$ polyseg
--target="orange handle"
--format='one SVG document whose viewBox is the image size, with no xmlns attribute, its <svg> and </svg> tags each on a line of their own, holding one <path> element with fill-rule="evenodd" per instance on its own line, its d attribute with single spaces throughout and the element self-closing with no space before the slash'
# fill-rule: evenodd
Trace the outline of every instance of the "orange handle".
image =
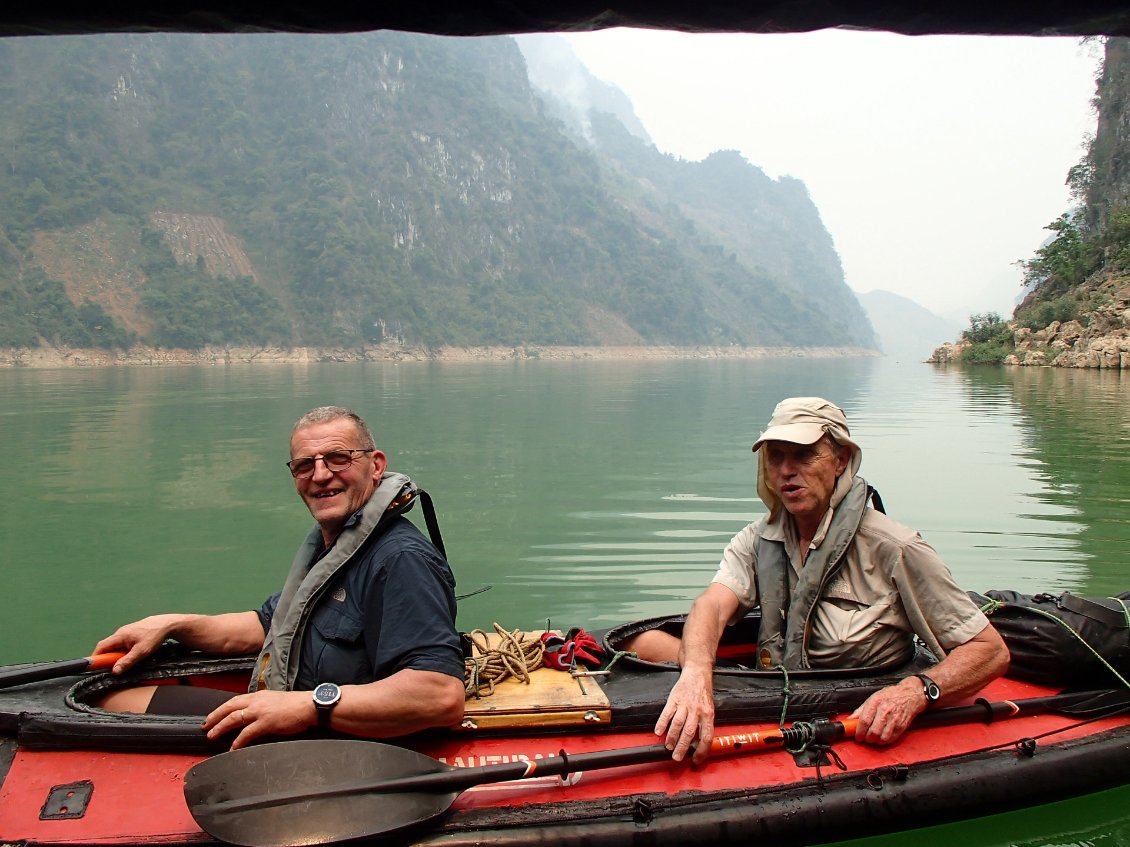
<svg viewBox="0 0 1130 847">
<path fill-rule="evenodd" d="M 774 729 L 761 732 L 741 733 L 716 737 L 712 740 L 710 748 L 711 752 L 738 751 L 745 747 L 756 747 L 769 748 L 782 746 L 784 742 L 784 737 L 779 729 Z"/>
<path fill-rule="evenodd" d="M 120 652 L 97 654 L 93 656 L 73 659 L 50 663 L 39 663 L 13 669 L 0 669 L 0 688 L 21 685 L 83 673 L 91 670 L 111 668 L 125 653 Z"/>
<path fill-rule="evenodd" d="M 746 748 L 754 748 L 769 749 L 784 746 L 786 737 L 781 729 L 775 728 L 770 730 L 721 736 L 713 738 L 710 748 L 711 752 L 736 752 Z M 858 722 L 856 718 L 845 718 L 839 721 L 822 722 L 827 730 L 831 730 L 831 735 L 827 736 L 828 741 L 840 738 L 854 738 Z"/>
<path fill-rule="evenodd" d="M 97 654 L 89 657 L 88 670 L 98 670 L 110 668 L 120 659 L 127 654 L 124 652 L 109 652 L 105 653 Z"/>
</svg>

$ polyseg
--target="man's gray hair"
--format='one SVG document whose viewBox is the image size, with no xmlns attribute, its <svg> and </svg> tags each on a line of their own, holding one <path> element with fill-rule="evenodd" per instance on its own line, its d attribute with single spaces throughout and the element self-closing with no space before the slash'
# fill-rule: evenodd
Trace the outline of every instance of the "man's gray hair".
<svg viewBox="0 0 1130 847">
<path fill-rule="evenodd" d="M 336 406 L 322 406 L 314 409 L 304 414 L 297 420 L 292 429 L 292 435 L 299 430 L 314 425 L 328 423 L 342 419 L 348 419 L 355 425 L 359 438 L 358 448 L 371 450 L 376 449 L 375 441 L 368 426 L 359 414 L 348 408 Z"/>
</svg>

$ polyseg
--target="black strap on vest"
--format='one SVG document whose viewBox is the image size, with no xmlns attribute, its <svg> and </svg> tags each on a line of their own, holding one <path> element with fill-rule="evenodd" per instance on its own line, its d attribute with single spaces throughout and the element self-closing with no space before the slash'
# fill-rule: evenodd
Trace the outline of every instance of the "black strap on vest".
<svg viewBox="0 0 1130 847">
<path fill-rule="evenodd" d="M 885 507 L 877 489 L 869 485 L 868 487 L 871 500 L 873 507 L 880 513 L 886 514 Z"/>
<path fill-rule="evenodd" d="M 409 496 L 400 498 L 389 506 L 370 538 L 375 538 L 381 534 L 381 525 L 389 521 L 392 517 L 403 515 L 410 511 L 418 499 L 421 504 L 425 522 L 431 542 L 445 559 L 447 558 L 437 518 L 432 499 L 428 493 L 422 489 L 415 487 Z"/>
<path fill-rule="evenodd" d="M 417 489 L 417 496 L 420 501 L 426 525 L 431 541 L 445 559 L 447 558 L 437 518 L 432 499 L 428 493 L 421 489 Z"/>
</svg>

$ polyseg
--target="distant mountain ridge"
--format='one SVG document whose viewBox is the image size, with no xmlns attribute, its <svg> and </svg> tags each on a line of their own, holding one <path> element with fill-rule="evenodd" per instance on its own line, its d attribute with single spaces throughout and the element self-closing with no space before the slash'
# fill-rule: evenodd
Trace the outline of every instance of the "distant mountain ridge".
<svg viewBox="0 0 1130 847">
<path fill-rule="evenodd" d="M 6 152 L 0 188 L 8 202 L 0 206 L 0 347 L 62 345 L 118 347 L 138 343 L 188 349 L 212 345 L 520 345 L 644 344 L 875 347 L 875 336 L 844 283 L 830 239 L 800 182 L 775 182 L 734 154 L 719 154 L 703 163 L 679 163 L 650 146 L 621 91 L 596 89 L 612 112 L 594 112 L 588 140 L 579 140 L 530 85 L 523 56 L 512 38 L 453 39 L 384 32 L 337 37 L 277 35 L 128 35 L 0 41 L 0 141 Z"/>
<path fill-rule="evenodd" d="M 557 106 L 555 113 L 627 174 L 636 190 L 645 185 L 660 203 L 673 201 L 699 232 L 707 233 L 741 266 L 778 285 L 764 287 L 755 303 L 739 295 L 727 299 L 723 282 L 718 292 L 727 310 L 745 311 L 751 324 L 775 321 L 779 315 L 805 310 L 812 322 L 830 328 L 829 337 L 851 339 L 873 349 L 878 343 L 865 311 L 845 282 L 840 259 L 803 182 L 787 176 L 774 180 L 733 150 L 719 150 L 697 163 L 661 153 L 652 143 L 625 94 L 590 75 L 566 41 L 556 34 L 516 37 L 529 66 L 532 83 Z"/>
<path fill-rule="evenodd" d="M 960 330 L 961 322 L 945 319 L 906 297 L 885 290 L 874 290 L 857 295 L 878 335 L 882 351 L 888 358 L 915 361 L 925 361 L 937 346 Z"/>
</svg>

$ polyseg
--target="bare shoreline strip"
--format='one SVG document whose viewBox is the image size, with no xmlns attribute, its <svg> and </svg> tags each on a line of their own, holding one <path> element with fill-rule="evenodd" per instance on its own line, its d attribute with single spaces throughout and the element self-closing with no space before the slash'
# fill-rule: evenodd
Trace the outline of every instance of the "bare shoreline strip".
<svg viewBox="0 0 1130 847">
<path fill-rule="evenodd" d="M 0 349 L 0 368 L 59 368 L 82 367 L 272 364 L 299 364 L 333 362 L 468 362 L 534 360 L 633 360 L 815 358 L 844 358 L 875 357 L 882 354 L 872 350 L 848 347 L 728 347 L 626 346 L 579 347 L 528 345 L 510 347 L 453 347 L 431 348 L 380 345 L 360 348 L 334 348 L 230 347 L 195 350 L 173 350 L 139 346 L 123 351 L 45 347 Z"/>
</svg>

